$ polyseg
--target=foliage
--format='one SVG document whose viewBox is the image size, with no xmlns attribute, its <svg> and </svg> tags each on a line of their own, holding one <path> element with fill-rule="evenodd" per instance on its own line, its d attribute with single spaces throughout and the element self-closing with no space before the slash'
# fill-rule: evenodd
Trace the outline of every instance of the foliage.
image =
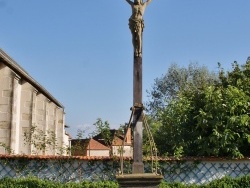
<svg viewBox="0 0 250 188">
<path fill-rule="evenodd" d="M 249 176 L 244 176 L 236 178 L 227 177 L 223 177 L 225 178 L 215 180 L 207 184 L 201 185 L 196 185 L 194 184 L 190 185 L 186 185 L 182 183 L 172 183 L 162 182 L 159 188 L 249 188 L 250 186 L 250 176 L 248 175 Z"/>
<path fill-rule="evenodd" d="M 197 117 L 197 131 L 203 133 L 198 137 L 197 142 L 199 148 L 200 154 L 220 156 L 227 156 L 235 158 L 241 158 L 250 154 L 250 119 L 249 115 L 250 105 L 250 67 L 250 63 L 248 62 L 244 65 L 240 67 L 238 63 L 234 62 L 232 65 L 233 71 L 225 73 L 221 67 L 219 77 L 221 81 L 218 85 L 212 86 L 204 90 L 204 106 L 201 108 Z"/>
<path fill-rule="evenodd" d="M 155 140 L 161 155 L 173 155 L 177 157 L 186 156 L 225 156 L 235 158 L 241 158 L 250 154 L 250 119 L 249 115 L 250 99 L 250 62 L 240 67 L 236 62 L 234 62 L 232 71 L 226 73 L 220 66 L 220 71 L 217 79 L 212 79 L 208 76 L 202 76 L 202 72 L 196 77 L 192 77 L 191 81 L 187 78 L 183 87 L 180 81 L 183 76 L 178 76 L 177 85 L 163 82 L 159 83 L 152 93 L 159 93 L 159 84 L 163 88 L 167 85 L 167 93 L 160 93 L 167 96 L 158 95 L 159 99 L 157 99 L 155 104 L 160 101 L 165 101 L 164 105 L 160 107 L 156 106 L 157 111 L 150 114 L 154 119 L 156 124 L 160 124 L 157 131 L 154 131 Z M 169 74 L 174 72 L 172 66 L 164 78 L 170 75 L 179 75 L 177 70 L 177 74 Z M 182 71 L 184 76 L 186 71 Z M 197 78 L 201 82 L 196 82 Z M 173 90 L 172 86 L 177 89 Z M 195 69 L 199 71 L 202 69 Z M 212 75 L 208 73 L 206 75 Z"/>
<path fill-rule="evenodd" d="M 85 134 L 85 130 L 81 129 L 78 129 L 77 131 L 77 135 L 75 140 L 71 140 L 71 145 L 70 149 L 71 155 L 76 156 L 76 155 L 80 155 L 84 154 L 84 153 L 86 149 L 87 144 L 86 142 L 82 142 L 83 139 Z"/>
<path fill-rule="evenodd" d="M 5 148 L 3 149 L 7 152 L 5 153 L 12 154 L 15 152 L 9 147 L 11 146 L 9 146 L 5 143 L 4 142 L 0 142 L 0 147 Z"/>
<path fill-rule="evenodd" d="M 115 181 L 115 176 L 119 170 L 120 167 L 118 158 L 115 158 L 107 160 L 81 160 L 77 157 L 56 157 L 44 159 L 43 157 L 35 157 L 19 156 L 13 157 L 9 156 L 0 160 L 0 165 L 2 177 L 10 177 L 17 179 L 26 177 L 26 179 L 31 176 L 63 183 L 68 184 L 70 182 L 89 181 L 93 182 L 102 181 Z M 213 163 L 215 162 L 202 163 L 198 160 L 193 161 L 177 160 L 171 160 L 167 161 L 158 161 L 159 171 L 164 177 L 164 179 L 172 182 L 181 179 L 184 181 L 207 182 L 218 177 L 218 173 L 223 176 L 223 170 L 227 175 L 234 176 L 240 176 L 245 175 L 249 172 L 248 163 L 234 162 L 225 161 L 224 163 L 220 162 L 215 165 Z M 132 160 L 124 160 L 124 173 L 131 173 L 132 167 Z M 145 173 L 150 173 L 152 172 L 150 160 L 144 160 Z M 204 176 L 200 177 L 193 175 L 202 170 Z M 194 177 L 191 180 L 190 177 Z"/>
<path fill-rule="evenodd" d="M 47 145 L 53 144 L 53 148 L 54 146 L 55 148 L 56 138 L 54 135 L 48 136 L 48 134 L 52 134 L 50 133 L 55 134 L 50 131 L 49 131 L 47 135 L 47 133 L 37 127 L 38 126 L 33 125 L 29 130 L 24 132 L 24 138 L 25 144 L 29 146 L 33 146 L 34 148 L 35 149 L 30 152 L 38 154 L 41 150 L 43 153 L 43 154 L 45 153 Z M 54 137 L 54 141 L 53 139 Z"/>
<path fill-rule="evenodd" d="M 0 180 L 0 188 L 7 188 L 5 187 L 12 188 L 118 188 L 119 186 L 117 182 L 110 181 L 94 182 L 85 181 L 77 183 L 72 182 L 65 184 L 50 181 L 46 180 L 41 180 L 34 177 L 31 177 L 23 179 L 19 179 L 5 178 Z M 235 178 L 225 177 L 221 179 L 217 180 L 215 180 L 205 185 L 186 185 L 182 183 L 172 183 L 162 182 L 159 187 L 160 188 L 246 188 L 250 187 L 250 176 L 242 176 L 244 177 Z"/>
<path fill-rule="evenodd" d="M 225 177 L 221 179 L 215 180 L 208 184 L 209 185 L 204 186 L 204 188 L 208 187 L 209 188 L 246 188 L 250 187 L 250 176 L 242 176 L 244 177 L 233 178 L 229 177 Z"/>
<path fill-rule="evenodd" d="M 91 137 L 102 144 L 106 145 L 107 147 L 111 148 L 110 152 L 110 156 L 114 155 L 113 154 L 112 150 L 113 148 L 111 147 L 114 142 L 115 142 L 114 137 L 116 135 L 123 135 L 124 133 L 124 129 L 125 125 L 121 125 L 121 126 L 118 131 L 114 130 L 112 130 L 111 131 L 110 126 L 108 121 L 104 121 L 100 118 L 97 118 L 96 122 L 93 125 L 95 126 L 95 130 L 93 132 L 89 133 L 90 138 Z M 83 139 L 85 131 L 86 130 L 78 130 L 77 134 L 77 138 L 71 141 L 71 154 L 75 155 L 73 156 L 80 155 L 86 155 L 86 146 L 88 146 L 90 139 Z M 121 149 L 117 149 L 120 150 L 121 152 Z"/>
<path fill-rule="evenodd" d="M 118 184 L 115 182 L 108 181 L 98 182 L 92 182 L 86 181 L 78 183 L 71 182 L 69 183 L 64 184 L 56 182 L 45 180 L 41 180 L 37 178 L 33 177 L 29 177 L 29 178 L 18 179 L 6 178 L 0 180 L 0 188 L 7 188 L 5 187 L 12 188 L 84 188 L 118 188 Z"/>
<path fill-rule="evenodd" d="M 0 188 L 4 187 L 13 188 L 36 188 L 49 187 L 53 188 L 60 187 L 59 183 L 55 183 L 44 180 L 40 180 L 36 178 L 32 177 L 29 178 L 19 179 L 5 178 L 0 180 Z"/>
<path fill-rule="evenodd" d="M 98 118 L 96 122 L 94 124 L 95 128 L 96 126 L 96 131 L 92 134 L 96 135 L 100 134 L 103 139 L 104 139 L 104 143 L 109 146 L 111 146 L 112 142 L 111 134 L 110 130 L 110 126 L 108 122 L 108 121 L 103 122 L 101 118 Z"/>
<path fill-rule="evenodd" d="M 249 149 L 250 143 L 250 132 L 249 128 L 250 118 L 248 113 L 249 111 L 249 102 L 250 98 L 245 92 L 233 86 L 228 86 L 227 88 L 215 87 L 210 87 L 205 90 L 204 107 L 200 109 L 199 114 L 197 117 L 198 122 L 196 128 L 200 133 L 200 134 L 196 141 L 197 143 L 197 149 L 201 155 L 229 156 L 230 157 L 240 158 L 244 156 L 248 156 L 250 153 Z"/>
<path fill-rule="evenodd" d="M 143 130 L 143 144 L 142 148 L 143 152 L 143 156 L 151 156 L 152 153 L 151 148 L 151 144 L 154 144 L 150 142 L 153 142 L 151 141 L 150 141 L 148 133 L 145 127 Z M 157 130 L 159 129 L 160 124 L 156 121 L 153 120 L 150 116 L 146 116 L 145 118 L 148 124 L 149 126 L 150 124 L 150 131 L 152 134 L 153 135 L 157 134 Z M 145 125 L 146 121 L 145 123 L 144 121 L 144 127 Z"/>
<path fill-rule="evenodd" d="M 60 155 L 68 151 L 68 148 L 60 147 L 58 145 L 56 137 L 56 133 L 52 130 L 47 129 L 49 130 L 44 131 L 40 129 L 35 125 L 34 125 L 30 127 L 30 129 L 24 132 L 24 139 L 25 145 L 32 146 L 32 148 L 33 148 L 31 152 L 34 154 L 40 154 L 41 151 L 43 155 L 44 154 L 46 153 L 44 152 L 50 150 L 55 151 L 59 151 L 56 153 Z"/>
<path fill-rule="evenodd" d="M 151 100 L 147 104 L 149 114 L 154 120 L 157 126 L 153 128 L 153 132 L 156 144 L 159 150 L 160 155 L 173 155 L 180 158 L 183 155 L 195 155 L 195 144 L 193 140 L 194 137 L 196 120 L 192 117 L 199 115 L 195 107 L 199 108 L 203 104 L 200 100 L 200 91 L 212 84 L 219 82 L 214 73 L 209 72 L 207 68 L 203 66 L 199 66 L 198 64 L 190 63 L 188 68 L 182 67 L 181 68 L 175 64 L 171 65 L 166 74 L 160 78 L 157 78 L 153 87 L 150 93 Z"/>
<path fill-rule="evenodd" d="M 193 118 L 198 115 L 200 107 L 204 104 L 202 102 L 200 99 L 199 93 L 194 90 L 178 93 L 178 98 L 174 99 L 170 101 L 166 108 L 163 109 L 158 115 L 158 120 L 161 124 L 157 132 L 157 136 L 155 136 L 156 145 L 158 146 L 159 151 L 161 155 L 171 155 L 176 157 L 180 157 L 183 155 L 192 156 L 196 155 L 197 151 L 197 143 L 195 143 L 195 138 L 197 138 L 199 133 L 196 130 L 197 119 Z"/>
<path fill-rule="evenodd" d="M 165 108 L 171 100 L 175 99 L 180 91 L 193 89 L 198 90 L 212 84 L 217 82 L 218 80 L 215 74 L 211 72 L 204 66 L 200 66 L 196 63 L 190 63 L 187 68 L 183 67 L 180 67 L 176 64 L 172 64 L 169 68 L 166 74 L 160 77 L 161 78 L 156 78 L 152 90 L 148 91 L 148 97 L 151 99 L 147 103 L 147 111 L 153 116 L 157 115 L 157 112 Z"/>
</svg>

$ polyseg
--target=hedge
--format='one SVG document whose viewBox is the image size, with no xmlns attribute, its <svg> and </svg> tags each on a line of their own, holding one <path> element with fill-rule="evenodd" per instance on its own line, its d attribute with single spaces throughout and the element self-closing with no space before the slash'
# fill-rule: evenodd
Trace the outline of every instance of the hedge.
<svg viewBox="0 0 250 188">
<path fill-rule="evenodd" d="M 4 178 L 0 180 L 0 188 L 118 188 L 119 186 L 117 182 L 108 181 L 100 182 L 88 182 L 86 181 L 77 183 L 73 182 L 67 183 L 60 183 L 47 180 L 41 180 L 35 177 L 30 177 L 28 178 L 22 178 L 18 179 L 10 178 Z M 172 183 L 162 182 L 159 188 L 249 188 L 250 186 L 250 175 L 246 176 L 244 176 L 237 178 L 225 177 L 221 179 L 212 181 L 208 184 L 204 185 L 186 185 L 182 183 Z"/>
</svg>

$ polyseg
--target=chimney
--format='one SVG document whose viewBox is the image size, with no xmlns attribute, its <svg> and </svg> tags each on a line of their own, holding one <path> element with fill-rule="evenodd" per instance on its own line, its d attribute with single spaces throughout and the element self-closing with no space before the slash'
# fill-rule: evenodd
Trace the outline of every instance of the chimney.
<svg viewBox="0 0 250 188">
<path fill-rule="evenodd" d="M 126 142 L 127 144 L 131 144 L 132 143 L 131 140 L 131 128 L 129 128 L 127 129 L 126 138 Z"/>
</svg>

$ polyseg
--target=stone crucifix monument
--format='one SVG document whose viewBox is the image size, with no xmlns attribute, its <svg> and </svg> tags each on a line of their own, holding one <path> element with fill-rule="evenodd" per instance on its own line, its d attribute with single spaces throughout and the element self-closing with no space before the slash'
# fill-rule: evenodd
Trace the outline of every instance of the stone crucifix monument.
<svg viewBox="0 0 250 188">
<path fill-rule="evenodd" d="M 133 103 L 136 108 L 137 106 L 137 110 L 135 114 L 133 119 L 134 123 L 134 134 L 133 139 L 134 137 L 133 158 L 133 170 L 132 168 L 133 173 L 143 173 L 144 171 L 144 166 L 142 160 L 142 129 L 143 127 L 141 115 L 142 99 L 142 36 L 144 27 L 144 23 L 143 16 L 145 9 L 147 6 L 151 1 L 152 0 L 147 0 L 147 1 L 143 3 L 142 0 L 136 0 L 133 2 L 129 0 L 125 0 L 128 2 L 132 9 L 132 14 L 130 18 L 129 19 L 129 27 L 131 31 L 132 37 L 132 42 L 134 49 L 134 56 L 133 79 Z"/>
<path fill-rule="evenodd" d="M 132 1 L 130 0 L 126 0 L 132 9 L 132 14 L 129 20 L 129 28 L 131 31 L 132 37 L 133 51 L 134 51 L 133 55 L 134 59 L 133 66 L 133 108 L 133 124 L 132 122 L 133 130 L 133 155 L 132 174 L 122 174 L 115 176 L 121 188 L 125 188 L 129 187 L 131 188 L 135 187 L 139 188 L 141 187 L 156 188 L 160 183 L 162 179 L 162 176 L 154 173 L 144 173 L 143 154 L 142 150 L 143 138 L 143 120 L 142 116 L 143 112 L 142 97 L 142 39 L 144 27 L 144 23 L 143 16 L 146 8 L 152 0 L 146 0 L 145 2 L 142 0 L 136 0 Z"/>
</svg>

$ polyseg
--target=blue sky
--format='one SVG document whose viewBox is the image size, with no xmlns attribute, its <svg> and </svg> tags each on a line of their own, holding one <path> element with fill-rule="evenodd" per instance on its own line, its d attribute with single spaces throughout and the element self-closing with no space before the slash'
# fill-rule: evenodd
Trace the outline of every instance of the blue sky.
<svg viewBox="0 0 250 188">
<path fill-rule="evenodd" d="M 129 120 L 132 103 L 132 77 L 133 63 L 131 35 L 128 26 L 128 19 L 131 14 L 131 10 L 125 0 L 0 0 L 0 16 L 1 20 L 0 35 L 0 47 L 8 54 L 65 106 L 66 122 L 70 127 L 69 131 L 74 137 L 77 129 L 85 129 L 92 126 L 98 117 L 108 121 L 113 129 Z M 242 65 L 250 54 L 250 19 L 249 12 L 250 0 L 153 0 L 147 8 L 144 16 L 145 26 L 143 41 L 143 90 L 144 102 L 148 101 L 146 91 L 150 89 L 155 79 L 165 73 L 173 62 L 185 67 L 191 62 L 197 62 L 208 67 L 211 71 L 217 71 L 217 62 L 221 63 L 224 68 L 230 69 L 231 63 L 236 60 Z"/>
</svg>

